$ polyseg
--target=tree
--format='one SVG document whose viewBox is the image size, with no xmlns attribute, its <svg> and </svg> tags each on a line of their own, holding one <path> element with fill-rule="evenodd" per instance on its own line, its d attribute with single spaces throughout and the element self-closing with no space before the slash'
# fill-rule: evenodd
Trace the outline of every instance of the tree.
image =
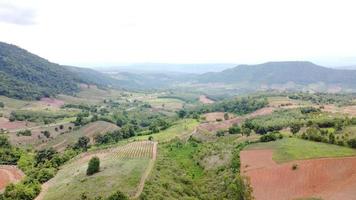
<svg viewBox="0 0 356 200">
<path fill-rule="evenodd" d="M 63 125 L 59 125 L 59 129 L 63 130 L 62 129 L 65 127 Z"/>
<path fill-rule="evenodd" d="M 46 130 L 41 133 L 47 138 L 49 138 L 51 134 L 50 133 L 48 130 Z"/>
<path fill-rule="evenodd" d="M 4 108 L 4 106 L 5 106 L 3 102 L 0 102 L 0 108 Z"/>
<path fill-rule="evenodd" d="M 225 135 L 225 132 L 223 130 L 219 130 L 216 132 L 216 136 L 220 137 Z"/>
<path fill-rule="evenodd" d="M 240 126 L 236 125 L 233 125 L 233 126 L 229 128 L 228 132 L 231 134 L 238 134 L 242 131 L 241 130 Z"/>
<path fill-rule="evenodd" d="M 8 142 L 8 138 L 4 135 L 0 135 L 0 148 L 5 148 L 3 147 L 7 148 L 11 146 L 9 140 Z"/>
<path fill-rule="evenodd" d="M 116 192 L 107 198 L 107 200 L 128 200 L 128 198 L 125 194 L 120 191 L 118 191 Z"/>
<path fill-rule="evenodd" d="M 241 131 L 242 135 L 247 135 L 245 136 L 249 137 L 252 131 L 250 128 L 243 126 L 242 127 Z"/>
<path fill-rule="evenodd" d="M 80 137 L 75 145 L 75 148 L 80 149 L 87 150 L 89 146 L 88 143 L 89 145 L 90 139 L 88 138 L 89 137 L 84 136 Z"/>
<path fill-rule="evenodd" d="M 42 164 L 46 162 L 47 161 L 51 160 L 53 158 L 55 154 L 57 154 L 56 150 L 51 147 L 52 148 L 46 149 L 45 149 L 38 151 L 36 155 L 35 156 L 36 164 L 39 165 L 37 164 Z"/>
<path fill-rule="evenodd" d="M 291 132 L 294 134 L 298 133 L 300 130 L 301 129 L 301 125 L 299 124 L 292 124 L 290 127 Z"/>
<path fill-rule="evenodd" d="M 228 113 L 224 113 L 224 119 L 227 120 L 229 119 L 229 114 Z"/>
<path fill-rule="evenodd" d="M 187 115 L 187 111 L 186 111 L 183 109 L 182 109 L 178 111 L 178 114 L 179 118 L 183 118 Z"/>
<path fill-rule="evenodd" d="M 88 175 L 92 175 L 98 172 L 99 172 L 100 168 L 100 160 L 99 158 L 95 156 L 96 157 L 91 158 L 89 162 L 86 174 Z"/>
</svg>

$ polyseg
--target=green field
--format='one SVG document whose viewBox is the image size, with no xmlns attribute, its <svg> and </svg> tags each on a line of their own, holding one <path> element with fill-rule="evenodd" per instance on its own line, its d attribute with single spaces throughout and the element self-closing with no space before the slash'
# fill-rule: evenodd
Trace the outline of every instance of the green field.
<svg viewBox="0 0 356 200">
<path fill-rule="evenodd" d="M 88 161 L 84 162 L 80 160 L 73 161 L 65 165 L 51 181 L 49 189 L 45 196 L 44 200 L 71 199 L 79 199 L 83 193 L 90 197 L 95 197 L 102 196 L 106 197 L 116 191 L 120 190 L 126 194 L 133 195 L 144 171 L 149 162 L 149 158 L 123 159 L 117 159 L 117 157 L 112 155 L 101 158 L 101 171 L 98 173 L 87 177 L 86 172 Z"/>
<path fill-rule="evenodd" d="M 181 137 L 186 135 L 192 133 L 196 127 L 199 123 L 197 120 L 193 119 L 185 119 L 177 122 L 171 127 L 167 129 L 156 134 L 142 136 L 138 136 L 133 139 L 144 140 L 149 140 L 147 139 L 151 136 L 153 137 L 155 141 L 161 142 L 165 142 L 173 139 L 177 137 Z"/>
<path fill-rule="evenodd" d="M 316 158 L 335 157 L 352 156 L 356 156 L 356 150 L 354 149 L 323 143 L 321 143 L 294 138 L 285 138 L 280 140 L 272 142 L 262 143 L 258 143 L 247 146 L 246 149 L 274 149 L 273 159 L 278 163 L 282 163 L 291 161 L 296 160 L 311 159 Z"/>
</svg>

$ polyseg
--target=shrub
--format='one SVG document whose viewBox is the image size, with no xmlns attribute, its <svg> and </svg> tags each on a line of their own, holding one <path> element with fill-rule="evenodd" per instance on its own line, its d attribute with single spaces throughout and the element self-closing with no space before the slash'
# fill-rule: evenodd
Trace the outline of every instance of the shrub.
<svg viewBox="0 0 356 200">
<path fill-rule="evenodd" d="M 94 157 L 90 159 L 87 170 L 86 174 L 88 175 L 92 175 L 98 172 L 99 172 L 100 168 L 100 161 L 98 157 Z"/>
<path fill-rule="evenodd" d="M 218 132 L 217 130 L 216 136 L 220 137 L 225 135 L 225 132 L 223 130 L 219 130 Z"/>
<path fill-rule="evenodd" d="M 241 128 L 237 125 L 233 125 L 233 126 L 229 128 L 228 132 L 231 134 L 239 134 L 241 132 Z"/>
<path fill-rule="evenodd" d="M 355 139 L 351 139 L 348 141 L 348 145 L 353 148 L 356 148 L 356 139 L 354 138 Z"/>
<path fill-rule="evenodd" d="M 4 108 L 4 106 L 5 106 L 3 102 L 0 102 L 0 108 Z"/>
<path fill-rule="evenodd" d="M 50 133 L 48 130 L 44 130 L 46 131 L 42 131 L 42 134 L 47 138 L 49 138 L 51 134 Z"/>
<path fill-rule="evenodd" d="M 107 198 L 107 200 L 128 200 L 128 198 L 125 194 L 120 191 L 118 191 L 116 192 Z"/>
<path fill-rule="evenodd" d="M 283 136 L 278 132 L 273 132 L 271 133 L 266 134 L 262 136 L 261 135 L 260 141 L 263 142 L 275 141 L 275 140 L 283 138 Z"/>
<path fill-rule="evenodd" d="M 298 168 L 298 164 L 293 164 L 292 166 L 292 170 L 297 170 Z"/>
<path fill-rule="evenodd" d="M 22 135 L 23 136 L 31 136 L 32 134 L 31 130 L 25 130 L 17 132 L 16 136 L 17 135 L 18 136 Z"/>
</svg>

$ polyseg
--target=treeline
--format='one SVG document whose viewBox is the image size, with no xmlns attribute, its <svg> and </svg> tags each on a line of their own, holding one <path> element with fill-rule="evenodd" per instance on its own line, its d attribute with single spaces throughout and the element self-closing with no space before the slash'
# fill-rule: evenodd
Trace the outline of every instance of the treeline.
<svg viewBox="0 0 356 200">
<path fill-rule="evenodd" d="M 214 103 L 213 104 L 200 106 L 196 108 L 190 109 L 185 109 L 178 111 L 179 118 L 180 117 L 187 117 L 185 116 L 195 117 L 200 114 L 212 112 L 225 112 L 234 113 L 238 115 L 242 115 L 250 113 L 262 108 L 268 105 L 268 102 L 266 98 L 254 97 L 241 97 L 243 98 L 238 98 L 230 99 Z"/>
<path fill-rule="evenodd" d="M 52 123 L 59 119 L 61 119 L 69 117 L 73 117 L 74 115 L 70 113 L 59 111 L 55 112 L 47 111 L 41 111 L 23 110 L 15 110 L 17 111 L 12 111 L 9 118 L 10 121 L 16 121 L 14 120 L 21 121 L 40 122 L 42 122 L 46 124 Z"/>
<path fill-rule="evenodd" d="M 356 99 L 356 94 L 346 94 L 334 93 L 336 94 L 328 93 L 312 93 L 314 94 L 308 93 L 295 93 L 293 94 L 289 94 L 288 96 L 290 99 L 308 101 L 315 104 L 336 104 L 342 106 L 350 105 L 354 105 L 355 104 L 354 100 Z"/>
</svg>

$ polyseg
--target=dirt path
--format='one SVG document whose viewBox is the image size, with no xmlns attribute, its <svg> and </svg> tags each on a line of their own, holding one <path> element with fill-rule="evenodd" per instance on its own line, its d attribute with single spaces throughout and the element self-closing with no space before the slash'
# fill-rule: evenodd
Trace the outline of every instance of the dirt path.
<svg viewBox="0 0 356 200">
<path fill-rule="evenodd" d="M 144 188 L 145 182 L 153 168 L 156 160 L 157 154 L 157 147 L 158 143 L 156 142 L 155 141 L 153 148 L 152 155 L 152 159 L 150 160 L 148 165 L 143 175 L 142 176 L 135 195 L 132 197 L 135 199 L 137 199 L 141 194 Z"/>
</svg>

